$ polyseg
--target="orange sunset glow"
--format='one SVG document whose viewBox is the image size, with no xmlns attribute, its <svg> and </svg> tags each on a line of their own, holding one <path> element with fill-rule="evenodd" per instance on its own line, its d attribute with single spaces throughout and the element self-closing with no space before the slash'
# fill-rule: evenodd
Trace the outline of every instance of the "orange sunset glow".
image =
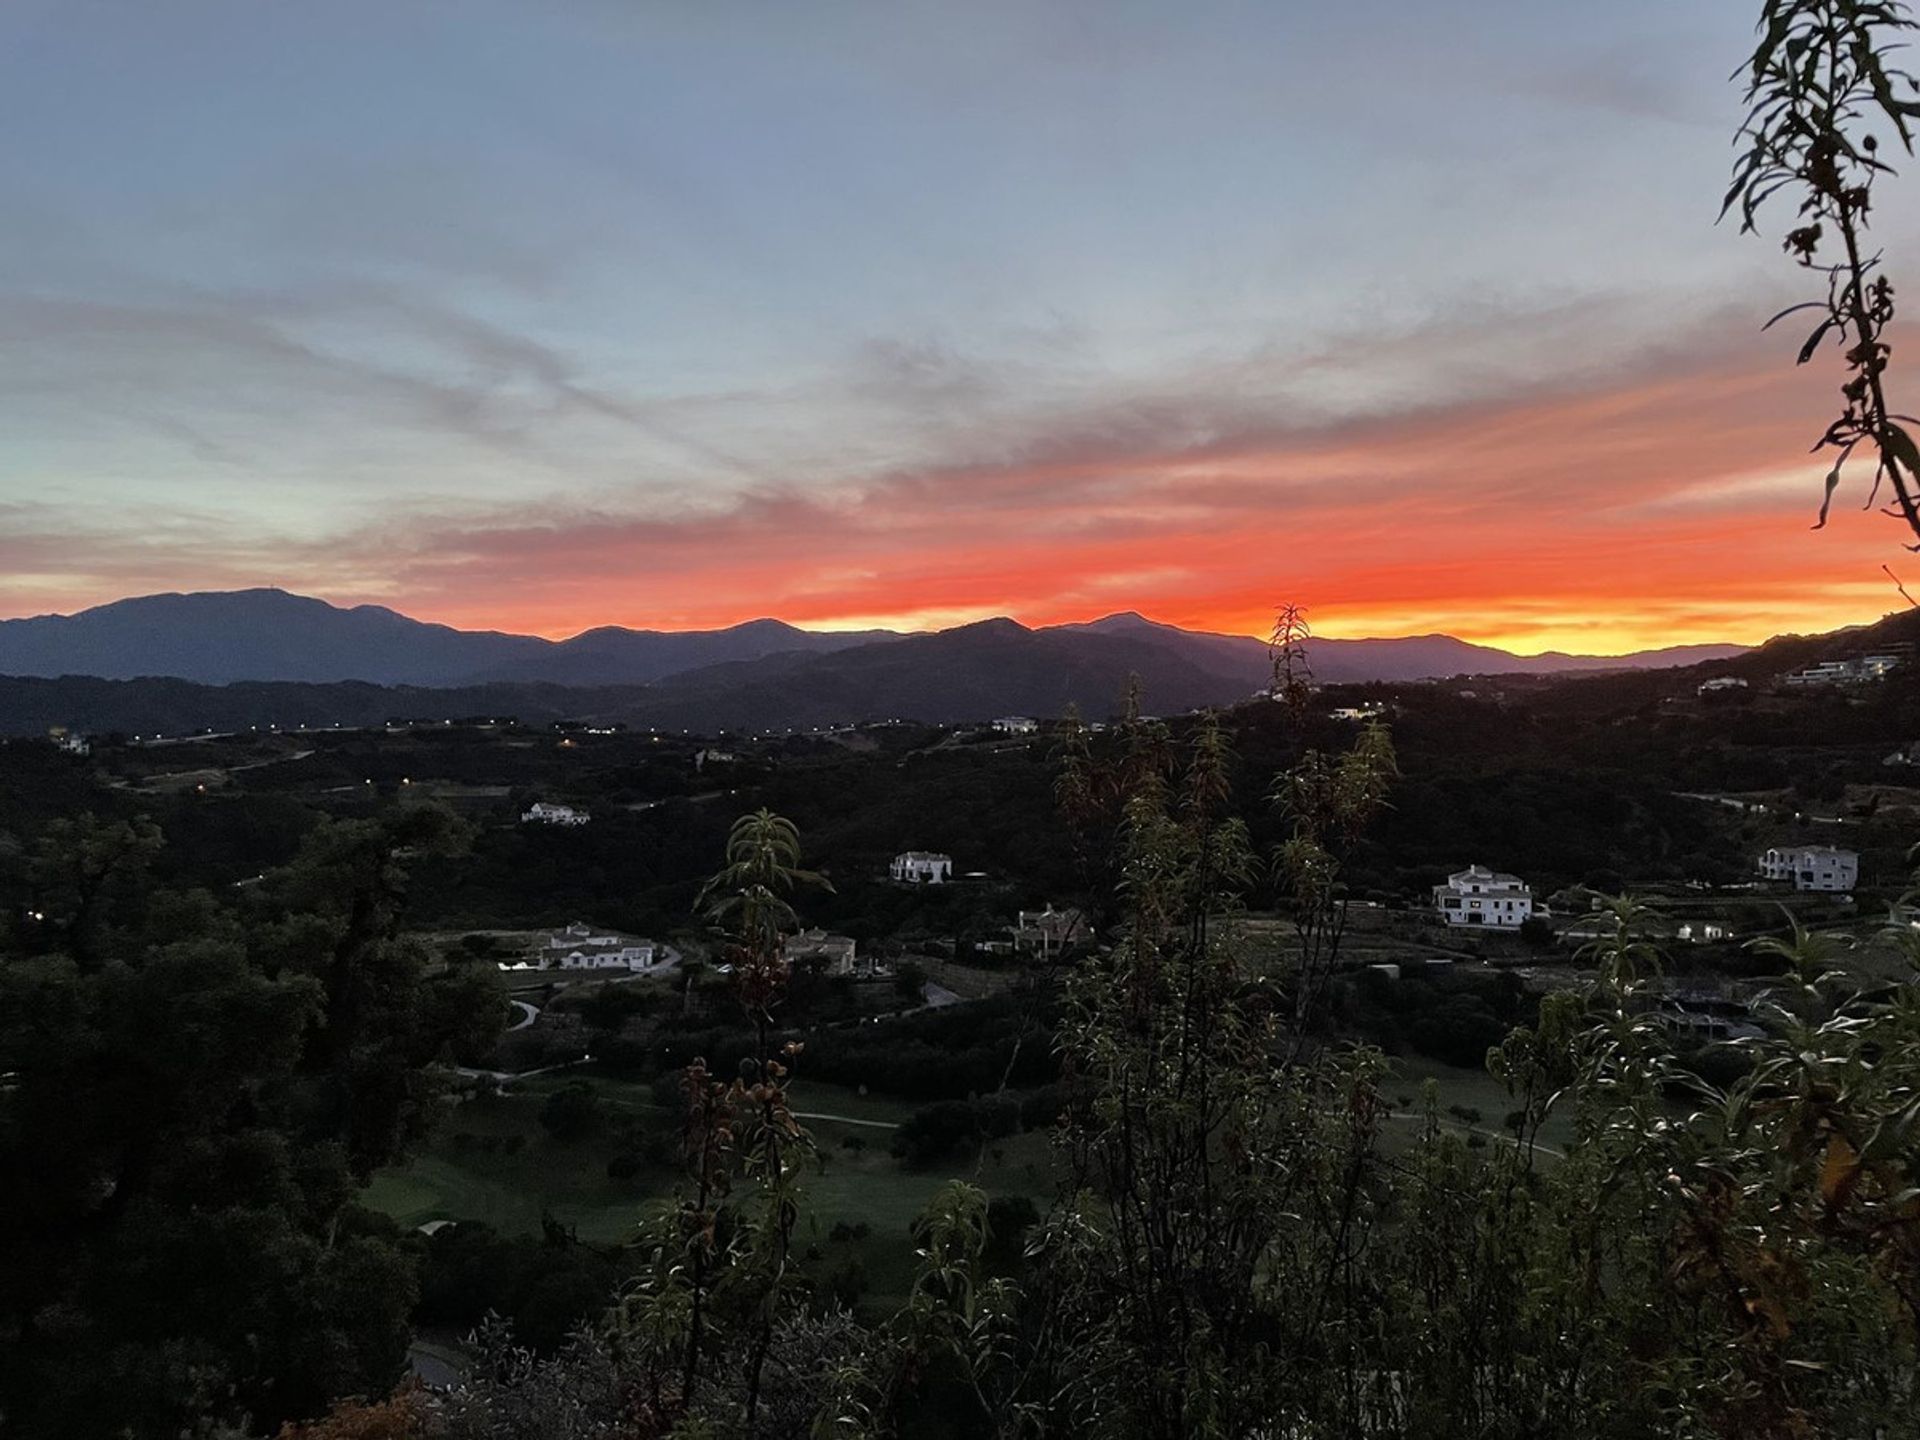
<svg viewBox="0 0 1920 1440">
<path fill-rule="evenodd" d="M 526 55 L 564 56 L 565 93 L 485 52 L 441 75 L 431 103 L 380 70 L 379 53 L 316 34 L 293 94 L 256 95 L 163 28 L 119 27 L 61 62 L 146 86 L 113 102 L 167 117 L 181 144 L 140 120 L 57 134 L 44 166 L 10 175 L 18 243 L 0 261 L 0 317 L 23 342 L 0 366 L 9 462 L 0 472 L 0 617 L 70 612 L 137 593 L 273 586 L 449 624 L 565 637 L 593 627 L 712 628 L 766 615 L 817 628 L 937 628 L 1003 614 L 1034 625 L 1132 610 L 1181 626 L 1263 635 L 1277 603 L 1302 603 L 1329 637 L 1444 632 L 1517 650 L 1607 653 L 1866 623 L 1905 603 L 1882 565 L 1909 579 L 1899 525 L 1861 512 L 1868 476 L 1851 475 L 1826 530 L 1812 533 L 1825 463 L 1808 451 L 1831 417 L 1843 368 L 1830 350 L 1795 368 L 1796 337 L 1759 327 L 1804 290 L 1770 246 L 1713 223 L 1736 108 L 1724 76 L 1749 37 L 1742 8 L 1632 5 L 1554 18 L 1516 15 L 1472 42 L 1410 6 L 1391 25 L 1249 13 L 1191 30 L 1118 19 L 1106 46 L 1036 15 L 973 28 L 902 17 L 892 39 L 782 22 L 751 38 L 695 20 L 657 51 L 618 25 L 524 18 Z M 392 157 L 338 195 L 301 184 L 307 101 L 334 117 L 328 154 Z M 1329 146 L 1305 142 L 1352 99 L 1333 79 L 1347 54 L 1366 53 L 1378 100 Z M 1889 188 L 1873 231 L 1897 256 L 1920 216 L 1905 188 Z M 380 97 L 340 113 L 337 94 Z"/>
<path fill-rule="evenodd" d="M 352 593 L 463 627 L 524 629 L 559 638 L 604 623 L 710 629 L 768 613 L 814 628 L 939 628 L 1002 613 L 1036 626 L 1131 609 L 1189 628 L 1264 635 L 1278 600 L 1301 596 L 1321 634 L 1349 637 L 1441 631 L 1525 653 L 1554 649 L 1596 654 L 1828 629 L 1872 619 L 1903 603 L 1881 566 L 1902 570 L 1896 525 L 1841 503 L 1829 528 L 1811 532 L 1824 466 L 1804 454 L 1821 398 L 1800 375 L 1761 354 L 1578 390 L 1292 433 L 1278 426 L 1159 448 L 1093 443 L 1045 459 L 898 475 L 826 496 L 752 493 L 715 515 L 639 522 L 600 517 L 453 530 L 392 552 L 393 585 Z M 614 576 L 628 555 L 646 557 L 639 573 Z"/>
</svg>

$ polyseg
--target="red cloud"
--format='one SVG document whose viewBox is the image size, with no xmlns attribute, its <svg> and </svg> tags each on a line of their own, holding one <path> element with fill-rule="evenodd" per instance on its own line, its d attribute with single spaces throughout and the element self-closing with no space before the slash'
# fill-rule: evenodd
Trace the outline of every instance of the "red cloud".
<svg viewBox="0 0 1920 1440">
<path fill-rule="evenodd" d="M 1821 390 L 1771 356 L 1589 388 L 1331 426 L 1204 426 L 1181 416 L 1115 423 L 1006 461 L 920 470 L 829 495 L 762 492 L 714 513 L 642 521 L 594 515 L 466 528 L 446 526 L 388 551 L 400 606 L 456 623 L 567 633 L 598 623 L 710 627 L 770 613 L 801 623 L 918 622 L 1006 612 L 1039 624 L 1131 607 L 1183 624 L 1258 632 L 1279 599 L 1308 602 L 1323 630 L 1344 635 L 1438 629 L 1527 648 L 1567 645 L 1604 650 L 1815 629 L 1872 617 L 1897 600 L 1878 567 L 1901 553 L 1893 523 L 1842 514 L 1827 532 L 1809 534 L 1822 468 L 1805 450 L 1820 428 Z"/>
</svg>

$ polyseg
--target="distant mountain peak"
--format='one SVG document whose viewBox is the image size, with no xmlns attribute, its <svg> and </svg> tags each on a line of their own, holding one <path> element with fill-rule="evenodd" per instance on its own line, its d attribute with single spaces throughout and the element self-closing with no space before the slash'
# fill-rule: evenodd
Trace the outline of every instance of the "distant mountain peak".
<svg viewBox="0 0 1920 1440">
<path fill-rule="evenodd" d="M 1009 617 L 996 616 L 954 627 L 936 633 L 942 635 L 980 637 L 1007 637 L 1034 634 L 1031 628 Z"/>
</svg>

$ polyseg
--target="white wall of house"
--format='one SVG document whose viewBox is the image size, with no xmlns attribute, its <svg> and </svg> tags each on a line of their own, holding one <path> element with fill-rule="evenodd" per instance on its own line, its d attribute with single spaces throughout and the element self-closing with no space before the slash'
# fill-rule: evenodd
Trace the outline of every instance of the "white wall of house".
<svg viewBox="0 0 1920 1440">
<path fill-rule="evenodd" d="M 1763 877 L 1772 881 L 1792 883 L 1798 891 L 1843 892 L 1852 890 L 1858 882 L 1859 860 L 1857 853 L 1828 846 L 1772 847 L 1759 858 L 1758 867 Z"/>
<path fill-rule="evenodd" d="M 1534 913 L 1530 887 L 1516 876 L 1473 865 L 1433 888 L 1433 901 L 1436 911 L 1449 926 L 1515 929 Z"/>
</svg>

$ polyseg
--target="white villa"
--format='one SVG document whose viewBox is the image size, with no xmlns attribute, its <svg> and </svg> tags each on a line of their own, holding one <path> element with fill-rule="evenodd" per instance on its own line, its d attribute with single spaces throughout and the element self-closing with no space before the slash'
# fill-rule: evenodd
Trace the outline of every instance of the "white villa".
<svg viewBox="0 0 1920 1440">
<path fill-rule="evenodd" d="M 1770 847 L 1758 860 L 1759 873 L 1767 880 L 1792 883 L 1797 891 L 1843 892 L 1852 890 L 1857 883 L 1859 871 L 1859 858 L 1856 852 L 1829 846 Z"/>
<path fill-rule="evenodd" d="M 540 968 L 637 971 L 653 968 L 661 952 L 653 942 L 609 932 L 596 932 L 585 923 L 576 921 L 560 930 L 549 932 L 536 942 L 535 961 Z"/>
<path fill-rule="evenodd" d="M 1497 872 L 1476 864 L 1450 876 L 1447 881 L 1433 888 L 1433 905 L 1448 925 L 1516 928 L 1533 913 L 1533 902 L 1529 885 L 1512 874 Z"/>
<path fill-rule="evenodd" d="M 57 749 L 66 753 L 81 756 L 90 755 L 92 747 L 91 742 L 85 735 L 70 731 L 64 727 L 57 727 L 48 730 L 49 740 Z"/>
<path fill-rule="evenodd" d="M 829 933 L 816 927 L 784 939 L 782 946 L 782 957 L 789 963 L 815 958 L 822 960 L 825 973 L 830 976 L 849 976 L 857 973 L 857 941 L 851 937 Z M 870 960 L 864 968 L 870 973 L 872 966 Z"/>
<path fill-rule="evenodd" d="M 521 815 L 521 823 L 567 826 L 581 826 L 590 822 L 589 812 L 565 805 L 547 802 L 537 802 Z"/>
<path fill-rule="evenodd" d="M 1008 716 L 995 719 L 991 723 L 991 728 L 997 732 L 1012 735 L 1030 735 L 1038 732 L 1039 724 L 1035 718 L 1020 716 Z"/>
<path fill-rule="evenodd" d="M 1717 676 L 1702 682 L 1697 688 L 1697 693 L 1704 695 L 1718 692 L 1749 688 L 1746 680 L 1738 677 L 1730 676 Z"/>
<path fill-rule="evenodd" d="M 953 862 L 949 855 L 932 852 L 908 851 L 895 856 L 890 867 L 890 878 L 897 882 L 917 884 L 937 884 L 950 882 L 953 877 Z"/>
</svg>

